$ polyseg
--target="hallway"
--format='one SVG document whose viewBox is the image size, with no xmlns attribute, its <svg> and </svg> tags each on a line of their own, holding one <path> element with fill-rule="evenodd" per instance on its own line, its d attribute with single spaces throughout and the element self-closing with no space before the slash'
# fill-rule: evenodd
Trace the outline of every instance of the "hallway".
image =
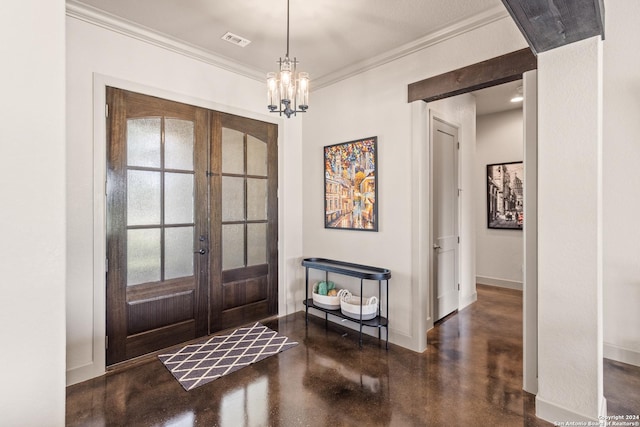
<svg viewBox="0 0 640 427">
<path fill-rule="evenodd" d="M 298 342 L 298 346 L 193 390 L 187 393 L 156 358 L 102 377 L 69 387 L 67 391 L 67 426 L 317 426 L 385 425 L 402 426 L 552 426 L 534 417 L 533 396 L 522 392 L 522 293 L 518 291 L 478 285 L 478 302 L 450 317 L 429 332 L 429 348 L 422 355 L 391 344 L 388 351 L 375 338 L 367 337 L 362 350 L 358 350 L 357 333 L 330 322 L 327 330 L 323 319 L 312 317 L 306 329 L 303 312 L 263 323 Z M 609 404 L 609 413 L 638 414 L 637 394 L 640 369 L 631 377 L 625 374 L 631 366 L 605 362 L 605 391 Z"/>
</svg>

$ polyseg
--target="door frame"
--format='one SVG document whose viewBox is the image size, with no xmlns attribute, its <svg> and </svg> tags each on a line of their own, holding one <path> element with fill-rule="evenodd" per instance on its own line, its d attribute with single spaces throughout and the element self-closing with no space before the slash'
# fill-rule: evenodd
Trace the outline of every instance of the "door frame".
<svg viewBox="0 0 640 427">
<path fill-rule="evenodd" d="M 107 120 L 105 111 L 106 99 L 106 87 L 109 86 L 174 101 L 275 124 L 278 126 L 278 163 L 283 165 L 285 133 L 284 120 L 278 116 L 257 113 L 178 93 L 100 73 L 93 73 L 93 242 L 93 321 L 92 336 L 86 338 L 92 340 L 92 352 L 89 362 L 78 368 L 67 371 L 67 384 L 72 384 L 102 375 L 106 372 L 106 356 L 105 352 L 106 330 L 106 201 L 105 195 L 106 183 Z M 287 292 L 283 287 L 288 280 L 280 274 L 278 281 L 278 309 L 279 313 L 286 309 L 286 298 Z M 279 243 L 278 260 L 278 270 L 285 272 L 284 257 L 281 244 Z M 279 194 L 278 205 L 279 218 L 283 218 L 283 212 L 285 204 L 284 197 Z M 283 168 L 278 168 L 278 182 L 284 182 Z M 280 243 L 284 241 L 283 227 L 279 228 L 278 234 Z"/>
<path fill-rule="evenodd" d="M 429 117 L 430 108 L 428 102 L 463 94 L 476 90 L 505 83 L 523 78 L 524 73 L 537 69 L 537 58 L 526 48 L 422 80 L 408 85 L 408 102 L 411 108 L 411 140 L 412 154 L 411 173 L 413 185 L 411 194 L 414 201 L 411 214 L 413 234 L 411 246 L 412 276 L 412 300 L 417 302 L 412 315 L 412 322 L 415 326 L 411 333 L 410 346 L 414 351 L 423 352 L 427 347 L 427 332 L 434 325 L 430 278 L 432 266 L 428 260 L 431 249 L 431 232 L 429 228 L 431 173 L 424 166 L 429 164 L 429 136 L 431 125 Z M 523 361 L 523 371 L 527 374 L 522 388 L 531 393 L 537 393 L 537 330 L 535 326 L 537 322 L 537 297 L 537 277 L 532 273 L 524 278 L 523 287 L 523 295 L 528 295 L 523 304 L 523 312 L 527 312 L 527 323 L 529 327 L 523 328 L 523 352 L 529 356 Z M 525 271 L 537 271 L 537 260 L 527 256 L 527 251 L 534 250 L 535 242 L 530 240 L 525 248 Z M 530 145 L 536 141 L 525 141 L 525 151 L 534 149 Z M 523 221 L 538 220 L 530 216 Z M 537 194 L 528 194 L 530 198 L 535 198 Z"/>
<path fill-rule="evenodd" d="M 434 247 L 435 243 L 434 223 L 434 202 L 433 204 L 434 192 L 433 190 L 436 179 L 434 172 L 434 135 L 436 131 L 434 124 L 437 121 L 456 129 L 456 133 L 458 146 L 456 150 L 455 163 L 456 186 L 458 190 L 458 195 L 455 202 L 456 208 L 455 230 L 458 237 L 460 236 L 460 227 L 461 199 L 459 196 L 461 176 L 460 149 L 459 145 L 461 125 L 445 119 L 444 115 L 430 108 L 429 115 L 429 170 L 430 176 L 429 199 L 429 235 L 428 242 L 430 249 L 429 264 L 431 273 L 430 278 L 429 291 L 431 320 L 434 323 L 441 319 L 436 319 L 436 302 L 437 298 L 436 255 Z M 456 248 L 455 269 L 456 275 L 455 279 L 459 285 L 461 272 L 460 269 L 460 248 L 459 241 Z M 456 311 L 460 308 L 460 289 L 458 289 Z"/>
</svg>

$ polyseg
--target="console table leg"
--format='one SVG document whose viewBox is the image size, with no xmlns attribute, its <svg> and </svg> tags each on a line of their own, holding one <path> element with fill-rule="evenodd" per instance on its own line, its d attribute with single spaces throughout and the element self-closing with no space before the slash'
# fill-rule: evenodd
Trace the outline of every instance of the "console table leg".
<svg viewBox="0 0 640 427">
<path fill-rule="evenodd" d="M 308 313 L 309 309 L 308 300 L 308 293 L 309 273 L 309 269 L 307 266 L 305 269 L 305 312 L 306 310 L 305 317 L 305 324 L 308 325 Z"/>
</svg>

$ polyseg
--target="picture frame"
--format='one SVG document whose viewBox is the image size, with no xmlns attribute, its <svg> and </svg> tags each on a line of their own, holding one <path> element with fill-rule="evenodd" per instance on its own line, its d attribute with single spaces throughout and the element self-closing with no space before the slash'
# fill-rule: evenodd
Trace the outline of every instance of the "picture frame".
<svg viewBox="0 0 640 427">
<path fill-rule="evenodd" d="M 486 166 L 487 193 L 487 227 L 491 229 L 522 230 L 524 221 L 524 199 L 523 195 L 524 183 L 524 168 L 522 160 L 514 162 L 490 164 Z"/>
<path fill-rule="evenodd" d="M 377 164 L 377 136 L 373 136 L 356 140 L 330 145 L 324 147 L 324 194 L 325 228 L 336 229 L 366 231 L 378 231 L 378 216 L 377 177 L 378 173 Z"/>
</svg>

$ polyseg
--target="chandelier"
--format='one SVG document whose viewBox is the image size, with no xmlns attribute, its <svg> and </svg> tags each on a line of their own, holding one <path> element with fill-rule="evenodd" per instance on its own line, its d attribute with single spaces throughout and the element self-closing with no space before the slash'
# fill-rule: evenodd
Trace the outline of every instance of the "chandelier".
<svg viewBox="0 0 640 427">
<path fill-rule="evenodd" d="M 289 0 L 287 0 L 287 29 L 286 54 L 284 59 L 281 58 L 277 61 L 280 67 L 279 73 L 273 72 L 267 73 L 268 99 L 268 108 L 270 112 L 277 113 L 282 116 L 283 114 L 288 118 L 297 113 L 304 113 L 308 108 L 309 76 L 307 72 L 301 72 L 296 75 L 296 69 L 298 61 L 294 56 L 292 61 L 289 57 Z"/>
</svg>

